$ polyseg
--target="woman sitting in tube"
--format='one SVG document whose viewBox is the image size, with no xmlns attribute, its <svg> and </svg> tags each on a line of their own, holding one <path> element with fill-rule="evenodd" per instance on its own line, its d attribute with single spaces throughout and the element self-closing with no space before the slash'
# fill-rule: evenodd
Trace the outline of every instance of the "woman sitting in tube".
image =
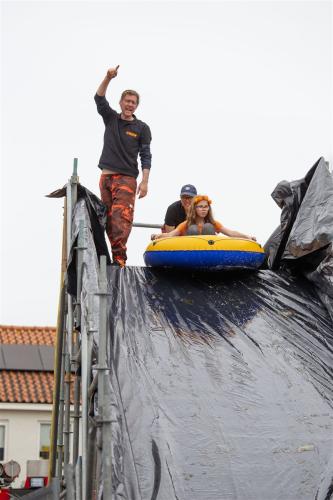
<svg viewBox="0 0 333 500">
<path fill-rule="evenodd" d="M 207 195 L 198 195 L 193 198 L 191 206 L 188 212 L 187 219 L 176 227 L 176 228 L 168 233 L 154 234 L 150 236 L 152 240 L 177 236 L 198 235 L 213 235 L 221 233 L 229 237 L 249 239 L 250 240 L 256 241 L 256 237 L 246 235 L 237 231 L 226 228 L 219 222 L 214 219 L 211 207 L 212 199 L 211 201 Z"/>
</svg>

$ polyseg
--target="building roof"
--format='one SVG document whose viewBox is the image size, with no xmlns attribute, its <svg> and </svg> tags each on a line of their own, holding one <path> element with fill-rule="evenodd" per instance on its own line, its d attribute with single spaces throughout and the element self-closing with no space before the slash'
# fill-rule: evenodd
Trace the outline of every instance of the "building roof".
<svg viewBox="0 0 333 500">
<path fill-rule="evenodd" d="M 10 369 L 6 368 L 6 363 L 1 365 L 0 374 L 0 402 L 25 403 L 35 403 L 52 404 L 54 374 L 49 363 L 50 372 L 45 369 L 41 370 L 41 364 L 36 364 L 36 371 L 31 365 L 31 359 L 27 359 L 25 367 L 24 362 L 24 356 L 21 355 L 20 363 L 18 363 L 16 369 Z M 18 346 L 18 354 L 22 349 L 22 345 L 34 345 L 37 350 L 41 350 L 39 346 L 48 346 L 53 347 L 55 343 L 56 333 L 56 328 L 52 327 L 16 326 L 0 325 L 0 343 L 5 346 Z"/>
<path fill-rule="evenodd" d="M 0 370 L 0 402 L 23 403 L 35 403 L 52 404 L 54 374 L 50 372 L 15 371 L 11 370 Z"/>
<path fill-rule="evenodd" d="M 53 346 L 55 344 L 56 332 L 56 328 L 52 327 L 28 326 L 0 325 L 0 344 L 32 344 Z"/>
</svg>

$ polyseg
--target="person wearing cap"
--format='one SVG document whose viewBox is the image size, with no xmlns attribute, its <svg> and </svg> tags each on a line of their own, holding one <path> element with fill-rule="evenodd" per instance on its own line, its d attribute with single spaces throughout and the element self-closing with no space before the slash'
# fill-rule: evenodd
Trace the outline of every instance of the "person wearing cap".
<svg viewBox="0 0 333 500">
<path fill-rule="evenodd" d="M 148 181 L 151 165 L 151 154 L 150 150 L 151 132 L 148 125 L 136 117 L 134 113 L 139 105 L 139 94 L 134 90 L 123 90 L 119 104 L 121 110 L 120 114 L 111 108 L 105 96 L 108 87 L 112 79 L 117 76 L 119 66 L 108 69 L 106 75 L 96 91 L 95 98 L 98 113 L 102 116 L 105 127 L 103 149 L 98 166 L 101 170 L 100 185 L 101 198 L 107 209 L 107 215 L 106 232 L 111 244 L 113 264 L 124 268 L 127 258 L 127 241 L 132 228 L 136 193 L 140 199 L 146 197 L 148 190 Z M 138 156 L 140 156 L 142 173 L 142 180 L 137 185 L 137 178 L 139 174 L 138 163 Z"/>
<path fill-rule="evenodd" d="M 220 233 L 233 238 L 242 238 L 256 241 L 255 236 L 249 236 L 236 230 L 228 229 L 219 222 L 214 219 L 211 207 L 212 201 L 207 195 L 198 195 L 193 198 L 190 207 L 187 213 L 187 217 L 185 221 L 180 223 L 175 229 L 167 233 L 157 234 L 151 235 L 151 239 L 154 240 L 161 238 L 178 236 L 201 235 L 214 235 Z"/>
<path fill-rule="evenodd" d="M 181 188 L 180 195 L 180 200 L 173 203 L 168 207 L 165 216 L 164 225 L 162 231 L 168 233 L 176 228 L 181 222 L 185 221 L 187 217 L 187 213 L 192 201 L 193 197 L 197 195 L 197 191 L 194 185 L 190 184 L 186 184 Z"/>
</svg>

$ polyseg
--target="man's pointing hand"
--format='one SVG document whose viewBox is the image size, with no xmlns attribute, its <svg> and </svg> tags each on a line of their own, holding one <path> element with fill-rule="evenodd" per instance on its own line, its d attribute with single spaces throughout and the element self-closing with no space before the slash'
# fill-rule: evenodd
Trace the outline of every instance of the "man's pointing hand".
<svg viewBox="0 0 333 500">
<path fill-rule="evenodd" d="M 110 80 L 116 77 L 117 76 L 117 72 L 118 72 L 119 65 L 118 64 L 115 68 L 111 68 L 107 70 L 107 75 Z"/>
</svg>

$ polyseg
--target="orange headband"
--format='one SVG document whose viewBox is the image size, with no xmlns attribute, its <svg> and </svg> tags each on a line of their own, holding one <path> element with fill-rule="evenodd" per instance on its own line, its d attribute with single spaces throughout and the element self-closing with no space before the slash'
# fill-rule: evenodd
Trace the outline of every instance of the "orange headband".
<svg viewBox="0 0 333 500">
<path fill-rule="evenodd" d="M 196 195 L 193 200 L 193 204 L 195 205 L 201 201 L 207 201 L 210 206 L 212 203 L 212 201 L 208 196 L 204 195 Z"/>
</svg>

